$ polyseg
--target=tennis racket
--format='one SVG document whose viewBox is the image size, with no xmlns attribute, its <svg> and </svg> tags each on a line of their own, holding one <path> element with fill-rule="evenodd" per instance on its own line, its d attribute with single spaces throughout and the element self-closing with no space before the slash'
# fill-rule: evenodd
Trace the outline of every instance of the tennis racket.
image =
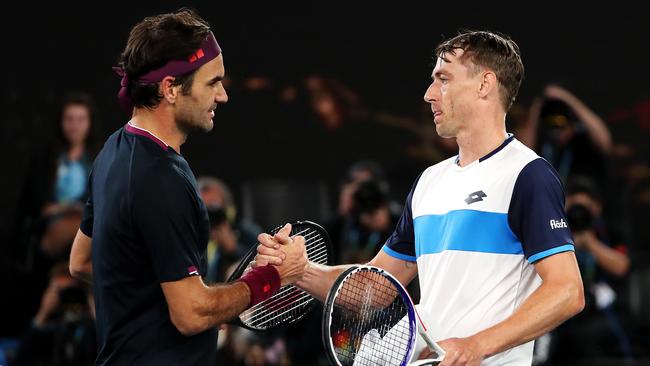
<svg viewBox="0 0 650 366">
<path fill-rule="evenodd" d="M 430 339 L 410 297 L 399 281 L 386 271 L 372 266 L 353 266 L 345 271 L 337 278 L 326 299 L 323 317 L 323 340 L 330 361 L 333 365 L 346 366 L 404 366 L 409 364 L 414 352 L 416 341 L 416 334 L 420 335 L 430 348 L 438 355 L 433 359 L 415 361 L 412 365 L 436 365 L 444 358 L 444 351 Z"/>
<path fill-rule="evenodd" d="M 298 321 L 306 316 L 313 308 L 317 302 L 312 296 L 292 285 L 288 285 L 280 288 L 276 294 L 246 310 L 228 323 L 237 325 L 251 330 L 260 331 L 280 328 Z M 332 258 L 330 240 L 326 230 L 316 223 L 309 221 L 298 221 L 292 223 L 291 236 L 304 236 L 307 255 L 309 261 L 320 264 L 331 264 Z M 257 244 L 251 248 L 231 275 L 226 282 L 232 282 L 240 278 L 257 255 Z M 270 235 L 277 233 L 283 226 L 279 226 L 271 231 Z"/>
</svg>

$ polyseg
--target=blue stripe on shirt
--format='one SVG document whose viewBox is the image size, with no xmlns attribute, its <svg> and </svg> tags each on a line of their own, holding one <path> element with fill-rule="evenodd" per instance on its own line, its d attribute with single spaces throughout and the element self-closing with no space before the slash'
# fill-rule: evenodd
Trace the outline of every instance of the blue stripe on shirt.
<svg viewBox="0 0 650 366">
<path fill-rule="evenodd" d="M 420 216 L 414 219 L 414 226 L 417 258 L 421 255 L 439 253 L 445 250 L 452 250 L 491 253 L 523 255 L 522 245 L 519 240 L 512 232 L 509 227 L 507 214 L 472 210 L 455 210 L 441 215 L 430 215 Z"/>
<path fill-rule="evenodd" d="M 398 259 L 400 259 L 412 262 L 416 262 L 416 257 L 400 253 L 396 251 L 385 245 L 383 247 L 383 251 L 389 255 Z"/>
<path fill-rule="evenodd" d="M 561 246 L 549 249 L 536 254 L 529 257 L 528 260 L 531 264 L 539 260 L 557 253 L 569 251 L 575 251 L 574 246 L 570 244 L 566 244 Z"/>
</svg>

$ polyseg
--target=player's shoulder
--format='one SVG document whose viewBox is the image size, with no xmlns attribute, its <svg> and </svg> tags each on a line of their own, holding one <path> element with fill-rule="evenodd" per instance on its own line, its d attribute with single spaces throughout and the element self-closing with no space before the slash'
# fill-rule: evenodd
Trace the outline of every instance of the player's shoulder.
<svg viewBox="0 0 650 366">
<path fill-rule="evenodd" d="M 561 180 L 555 168 L 545 159 L 536 154 L 533 150 L 518 141 L 514 139 L 511 153 L 509 158 L 512 160 L 513 164 L 517 166 L 517 186 L 521 188 L 521 186 L 547 186 L 550 184 L 562 186 Z"/>
<path fill-rule="evenodd" d="M 451 157 L 430 166 L 423 171 L 420 176 L 420 179 L 425 179 L 439 174 L 455 164 L 459 156 L 455 155 Z"/>
<path fill-rule="evenodd" d="M 519 171 L 531 162 L 542 158 L 534 151 L 515 138 L 513 138 L 506 148 L 500 159 L 494 159 L 499 161 L 500 169 L 513 169 Z"/>
<path fill-rule="evenodd" d="M 157 155 L 151 156 L 145 154 L 137 161 L 133 162 L 131 167 L 132 171 L 130 178 L 130 182 L 134 193 L 149 196 L 156 196 L 160 199 L 169 198 L 184 194 L 188 189 L 190 185 L 182 171 L 172 156 Z"/>
</svg>

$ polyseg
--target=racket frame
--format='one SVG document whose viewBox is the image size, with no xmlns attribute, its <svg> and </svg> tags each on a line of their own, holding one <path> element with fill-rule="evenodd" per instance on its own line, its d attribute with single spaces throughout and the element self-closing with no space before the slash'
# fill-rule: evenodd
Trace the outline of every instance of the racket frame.
<svg viewBox="0 0 650 366">
<path fill-rule="evenodd" d="M 229 321 L 228 324 L 236 325 L 249 330 L 263 332 L 286 327 L 302 319 L 312 311 L 317 302 L 313 297 L 312 300 L 301 316 L 285 322 L 280 325 L 263 329 L 251 326 L 244 323 L 240 318 L 241 314 Z M 332 265 L 333 259 L 330 237 L 326 230 L 320 225 L 312 221 L 306 220 L 299 220 L 291 223 L 293 232 L 296 227 L 307 227 L 317 230 L 324 241 L 324 245 L 327 252 L 327 265 Z M 248 267 L 257 254 L 258 241 L 257 245 L 252 246 L 242 259 L 236 268 L 225 283 L 231 283 L 239 279 Z M 284 225 L 277 227 L 270 231 L 270 235 L 277 233 Z M 292 285 L 284 285 L 277 291 L 279 292 L 283 290 Z M 307 295 L 311 296 L 307 293 L 303 291 Z"/>
<path fill-rule="evenodd" d="M 383 276 L 393 283 L 406 304 L 409 323 L 410 338 L 409 347 L 403 361 L 400 366 L 404 366 L 409 365 L 416 342 L 416 338 L 415 333 L 418 325 L 416 319 L 417 315 L 415 307 L 408 293 L 398 280 L 387 271 L 377 267 L 364 265 L 353 265 L 340 274 L 335 281 L 329 292 L 325 302 L 325 307 L 323 313 L 322 327 L 323 329 L 322 335 L 324 344 L 328 358 L 333 365 L 341 366 L 341 364 L 336 356 L 335 348 L 332 339 L 330 327 L 332 319 L 332 313 L 335 301 L 344 281 L 354 272 L 363 271 L 368 271 L 377 273 Z"/>
</svg>

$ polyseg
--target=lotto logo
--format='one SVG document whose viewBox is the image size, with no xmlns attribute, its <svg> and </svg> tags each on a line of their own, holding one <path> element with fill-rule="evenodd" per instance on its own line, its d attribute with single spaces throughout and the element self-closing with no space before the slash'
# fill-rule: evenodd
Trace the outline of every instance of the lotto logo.
<svg viewBox="0 0 650 366">
<path fill-rule="evenodd" d="M 551 229 L 566 228 L 568 228 L 568 226 L 564 219 L 560 219 L 559 221 L 554 219 L 551 219 L 550 221 L 550 225 Z"/>
</svg>

